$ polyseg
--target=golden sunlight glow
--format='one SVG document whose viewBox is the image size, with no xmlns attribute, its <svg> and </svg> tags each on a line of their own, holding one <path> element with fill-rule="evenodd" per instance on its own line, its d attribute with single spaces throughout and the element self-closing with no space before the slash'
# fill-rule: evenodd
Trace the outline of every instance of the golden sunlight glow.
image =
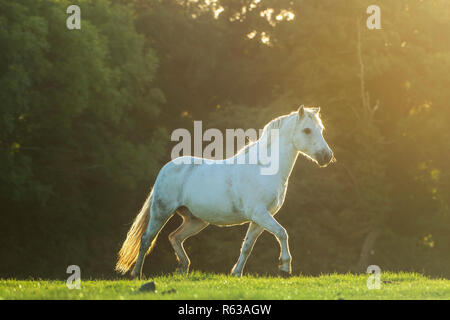
<svg viewBox="0 0 450 320">
<path fill-rule="evenodd" d="M 419 113 L 424 110 L 431 108 L 432 104 L 432 102 L 431 101 L 427 101 L 422 104 L 412 108 L 409 111 L 409 115 L 414 115 Z"/>
<path fill-rule="evenodd" d="M 276 16 L 276 20 L 278 21 L 287 20 L 285 21 L 290 21 L 294 19 L 295 18 L 295 14 L 292 12 L 285 10 L 283 10 Z"/>
<path fill-rule="evenodd" d="M 262 17 L 266 17 L 268 21 L 269 20 L 270 22 L 273 13 L 275 9 L 269 8 L 265 10 L 260 12 L 260 16 Z"/>
<path fill-rule="evenodd" d="M 252 39 L 256 36 L 257 32 L 255 30 L 247 34 L 247 37 L 250 39 Z"/>
<path fill-rule="evenodd" d="M 251 10 L 257 7 L 257 4 L 261 1 L 259 0 L 254 0 L 249 6 L 249 10 Z"/>
<path fill-rule="evenodd" d="M 261 33 L 261 38 L 260 38 L 262 43 L 268 45 L 270 44 L 270 36 L 269 36 L 264 32 Z"/>
<path fill-rule="evenodd" d="M 221 13 L 225 10 L 224 9 L 223 7 L 220 7 L 214 11 L 214 17 L 217 18 L 218 18 L 218 17 L 220 14 Z"/>
<path fill-rule="evenodd" d="M 424 244 L 432 248 L 433 248 L 435 244 L 431 234 L 427 234 L 429 235 L 426 235 L 423 239 Z"/>
</svg>

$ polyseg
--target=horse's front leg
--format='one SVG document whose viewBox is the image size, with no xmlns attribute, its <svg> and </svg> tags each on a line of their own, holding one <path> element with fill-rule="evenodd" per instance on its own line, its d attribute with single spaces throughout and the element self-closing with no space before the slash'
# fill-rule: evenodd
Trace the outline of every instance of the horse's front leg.
<svg viewBox="0 0 450 320">
<path fill-rule="evenodd" d="M 239 258 L 237 262 L 234 266 L 231 272 L 233 276 L 241 277 L 243 272 L 244 267 L 249 256 L 250 255 L 256 241 L 264 229 L 256 224 L 251 222 L 247 231 L 247 233 L 242 245 L 240 254 Z"/>
<path fill-rule="evenodd" d="M 266 209 L 260 209 L 252 216 L 252 220 L 257 224 L 273 234 L 277 239 L 280 245 L 281 252 L 280 255 L 280 259 L 279 270 L 282 275 L 287 275 L 291 274 L 291 262 L 292 258 L 289 250 L 288 239 L 288 235 L 286 231 L 274 218 Z"/>
</svg>

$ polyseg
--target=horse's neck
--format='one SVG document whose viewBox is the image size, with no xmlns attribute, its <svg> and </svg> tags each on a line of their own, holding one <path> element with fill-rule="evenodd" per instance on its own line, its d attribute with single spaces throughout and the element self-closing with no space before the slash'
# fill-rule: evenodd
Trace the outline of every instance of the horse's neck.
<svg viewBox="0 0 450 320">
<path fill-rule="evenodd" d="M 298 156 L 298 150 L 294 147 L 292 143 L 285 138 L 280 138 L 279 157 L 279 169 L 277 174 L 280 178 L 283 184 L 286 184 L 292 171 Z"/>
<path fill-rule="evenodd" d="M 287 183 L 290 175 L 292 171 L 299 153 L 292 143 L 290 137 L 292 136 L 295 125 L 292 118 L 286 118 L 283 126 L 281 126 L 279 133 L 279 153 L 278 157 L 279 163 L 279 167 L 278 171 L 274 176 L 278 178 L 279 182 L 283 185 Z M 264 143 L 261 141 L 268 141 L 261 138 L 257 143 Z M 269 134 L 269 127 L 267 130 L 264 134 Z"/>
</svg>

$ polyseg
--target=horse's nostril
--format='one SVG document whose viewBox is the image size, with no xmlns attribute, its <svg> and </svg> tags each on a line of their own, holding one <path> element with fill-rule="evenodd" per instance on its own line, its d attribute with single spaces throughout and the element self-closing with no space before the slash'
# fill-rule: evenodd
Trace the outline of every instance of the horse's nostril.
<svg viewBox="0 0 450 320">
<path fill-rule="evenodd" d="M 324 151 L 321 151 L 316 154 L 316 158 L 317 162 L 321 165 L 323 165 L 329 162 L 328 160 L 327 162 L 328 157 L 329 157 L 328 153 Z"/>
<path fill-rule="evenodd" d="M 327 162 L 331 162 L 333 159 L 334 158 L 332 154 L 327 154 Z"/>
<path fill-rule="evenodd" d="M 321 150 L 323 151 L 318 152 L 316 156 L 316 158 L 317 162 L 321 165 L 325 165 L 333 161 L 334 157 L 333 153 L 325 150 Z"/>
</svg>

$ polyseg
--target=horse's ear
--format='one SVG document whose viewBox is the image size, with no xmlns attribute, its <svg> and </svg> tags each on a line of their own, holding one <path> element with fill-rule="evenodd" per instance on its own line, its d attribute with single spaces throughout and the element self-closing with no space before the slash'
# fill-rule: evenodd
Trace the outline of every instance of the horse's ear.
<svg viewBox="0 0 450 320">
<path fill-rule="evenodd" d="M 298 118 L 301 119 L 304 115 L 304 105 L 301 105 L 298 110 Z"/>
<path fill-rule="evenodd" d="M 314 111 L 317 115 L 320 111 L 320 107 L 316 107 Z"/>
</svg>

